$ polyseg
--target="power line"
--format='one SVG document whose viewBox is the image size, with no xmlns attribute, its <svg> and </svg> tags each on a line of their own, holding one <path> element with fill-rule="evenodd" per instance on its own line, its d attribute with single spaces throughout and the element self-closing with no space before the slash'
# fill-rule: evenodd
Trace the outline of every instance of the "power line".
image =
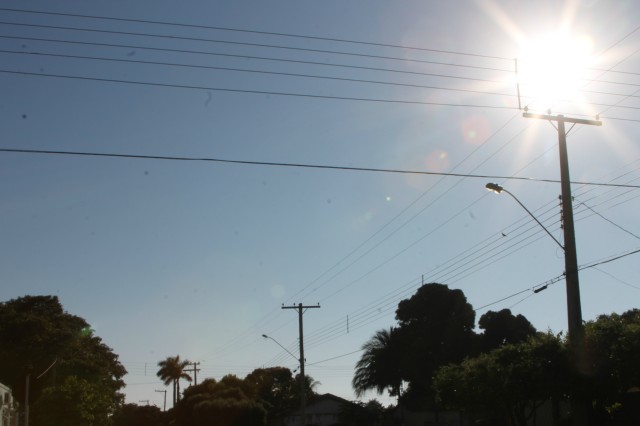
<svg viewBox="0 0 640 426">
<path fill-rule="evenodd" d="M 596 215 L 603 219 L 624 232 L 636 238 L 636 239 L 640 239 L 640 236 L 639 236 L 632 232 L 619 225 L 601 214 L 585 203 L 581 201 L 577 200 L 579 204 L 584 206 Z"/>
<path fill-rule="evenodd" d="M 186 54 L 192 54 L 236 58 L 300 64 L 363 70 L 396 73 L 411 75 L 426 76 L 464 80 L 491 83 L 502 83 L 501 81 L 442 74 L 438 74 L 415 71 L 401 70 L 389 68 L 374 67 L 311 61 L 269 57 L 213 52 L 194 50 L 163 48 L 146 46 L 106 43 L 80 41 L 45 38 L 0 35 L 0 38 L 33 41 L 69 44 L 121 48 L 143 50 L 157 51 Z M 450 64 L 450 66 L 470 67 L 471 66 Z"/>
<path fill-rule="evenodd" d="M 445 176 L 452 177 L 477 178 L 488 179 L 521 180 L 533 182 L 559 183 L 559 180 L 520 177 L 516 176 L 481 175 L 471 174 L 392 169 L 323 165 L 296 163 L 270 162 L 242 160 L 237 160 L 203 157 L 165 156 L 140 155 L 132 154 L 107 153 L 72 151 L 23 149 L 10 148 L 0 148 L 0 152 L 26 154 L 37 154 L 94 157 L 119 158 L 146 160 L 157 160 L 180 161 L 225 163 L 234 164 L 266 166 L 287 167 L 355 171 L 390 173 Z M 618 187 L 640 189 L 640 185 L 634 185 L 573 181 L 572 184 L 612 187 Z"/>
<path fill-rule="evenodd" d="M 226 57 L 245 59 L 294 63 L 327 67 L 333 67 L 405 74 L 493 83 L 501 83 L 501 81 L 460 76 L 384 68 L 322 62 L 297 60 L 259 56 L 243 55 L 195 50 L 175 49 L 125 44 L 104 43 L 43 38 L 0 35 L 0 38 L 31 41 L 82 45 L 156 51 Z M 73 55 L 54 54 L 41 52 L 3 50 L 2 53 L 49 56 L 83 59 L 111 61 L 186 67 L 194 68 L 211 69 L 291 76 L 328 79 L 383 84 L 403 85 L 410 87 L 420 87 L 441 90 L 445 90 L 513 97 L 513 94 L 466 89 L 448 88 L 437 86 L 425 86 L 354 79 L 267 71 L 225 67 L 202 66 L 164 62 L 142 61 L 127 59 L 108 58 Z M 640 97 L 639 95 L 590 90 L 581 90 L 585 93 L 632 98 Z M 432 62 L 434 64 L 458 67 L 473 68 L 477 67 L 466 65 Z M 574 102 L 569 99 L 562 102 Z M 605 103 L 600 106 L 609 106 Z"/>
<path fill-rule="evenodd" d="M 240 68 L 188 64 L 171 62 L 147 61 L 130 59 L 112 58 L 89 56 L 47 53 L 43 52 L 25 51 L 0 50 L 0 53 L 30 56 L 44 56 L 60 58 L 102 61 L 125 63 L 179 67 L 188 68 L 252 73 L 293 77 L 320 79 L 339 81 L 363 83 L 427 89 L 451 91 L 516 98 L 514 94 L 484 91 L 468 89 L 450 88 L 438 86 L 413 84 L 351 78 L 338 77 L 307 74 L 281 72 Z M 452 78 L 457 77 L 432 74 L 428 74 L 432 76 Z M 603 104 L 593 104 L 600 106 L 610 106 Z"/>
<path fill-rule="evenodd" d="M 414 101 L 386 99 L 366 98 L 340 96 L 322 95 L 299 93 L 237 89 L 217 87 L 186 85 L 167 83 L 154 83 L 150 82 L 92 77 L 42 73 L 37 73 L 21 71 L 4 70 L 0 69 L 0 73 L 29 76 L 46 77 L 77 80 L 113 83 L 170 88 L 187 89 L 252 94 L 282 96 L 334 100 L 361 101 L 367 102 L 382 103 L 415 105 L 438 106 L 497 109 L 508 110 L 514 110 L 514 107 L 495 105 L 465 104 L 444 103 L 438 102 Z"/>
<path fill-rule="evenodd" d="M 205 42 L 238 46 L 256 47 L 312 53 L 330 54 L 335 55 L 387 60 L 407 62 L 424 63 L 432 63 L 432 61 L 427 61 L 416 59 L 348 52 L 317 49 L 257 43 L 252 43 L 235 41 L 170 35 L 131 32 L 85 28 L 59 26 L 39 24 L 34 24 L 0 21 L 0 24 L 25 27 L 88 32 L 102 34 L 124 35 L 128 36 L 143 37 L 162 38 L 174 40 Z M 470 66 L 460 65 L 464 67 L 484 69 L 511 73 L 511 70 L 496 68 Z"/>
<path fill-rule="evenodd" d="M 1 11 L 6 11 L 49 15 L 54 16 L 61 16 L 108 20 L 126 22 L 152 24 L 203 29 L 269 35 L 314 40 L 336 42 L 363 45 L 404 49 L 464 56 L 511 61 L 512 58 L 454 51 L 438 49 L 433 49 L 411 46 L 383 43 L 370 42 L 345 39 L 324 37 L 285 33 L 241 29 L 235 28 L 178 23 L 172 22 L 110 17 L 91 15 L 87 15 L 29 10 L 22 9 L 0 8 Z"/>
<path fill-rule="evenodd" d="M 373 307 L 364 311 L 364 317 L 360 316 L 361 320 L 357 319 L 351 323 L 356 327 L 352 328 L 359 328 L 371 322 L 369 318 L 373 317 L 373 319 L 393 309 L 398 300 L 403 297 L 401 293 L 397 292 L 393 292 L 396 297 L 390 298 L 386 297 L 382 299 L 384 301 L 377 305 L 378 313 L 374 312 L 377 306 L 369 305 Z M 313 340 L 314 344 L 309 345 L 313 346 L 334 338 L 333 336 L 343 335 L 343 333 L 339 331 L 339 321 L 334 325 L 329 325 L 323 329 L 326 330 L 319 333 L 315 333 L 313 338 L 308 340 Z M 506 251 L 517 244 L 517 242 L 501 251 L 507 253 L 501 257 L 504 257 L 514 253 L 513 251 Z M 428 281 L 444 282 L 442 280 L 444 276 L 439 277 L 431 276 Z M 494 262 L 496 254 L 491 254 L 491 251 L 485 253 L 486 256 L 490 256 Z M 465 260 L 464 265 L 467 270 L 469 269 L 469 262 Z M 487 262 L 480 261 L 475 264 L 482 263 L 486 268 Z M 513 226 L 517 229 L 521 227 L 516 222 Z M 356 313 L 355 315 L 351 315 L 351 317 L 359 318 L 359 314 Z M 537 225 L 533 225 L 530 229 L 534 228 L 539 231 Z M 415 285 L 412 285 L 410 290 L 416 287 L 419 283 Z M 522 291 L 510 297 L 513 297 L 524 292 Z M 444 280 L 450 282 L 451 278 L 451 277 Z M 538 239 L 544 238 L 544 236 L 540 236 Z M 371 313 L 366 315 L 367 310 Z M 387 304 L 383 307 L 381 303 Z M 470 266 L 473 270 L 474 265 Z M 360 309 L 361 313 L 364 308 Z M 403 292 L 403 294 L 407 294 L 407 292 Z M 524 234 L 525 230 L 521 233 Z M 471 248 L 469 251 L 473 251 Z"/>
</svg>

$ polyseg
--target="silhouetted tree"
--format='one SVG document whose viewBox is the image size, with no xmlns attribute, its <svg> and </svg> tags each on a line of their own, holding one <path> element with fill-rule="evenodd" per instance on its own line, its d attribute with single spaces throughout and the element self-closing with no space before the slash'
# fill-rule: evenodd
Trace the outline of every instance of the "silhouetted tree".
<svg viewBox="0 0 640 426">
<path fill-rule="evenodd" d="M 177 403 L 175 412 L 176 418 L 176 424 L 183 426 L 202 426 L 215 424 L 217 426 L 266 426 L 266 410 L 263 403 L 247 396 L 243 390 L 242 380 L 234 380 L 235 376 L 226 376 L 228 380 L 217 382 L 212 379 L 206 379 L 201 384 L 192 386 L 185 390 L 183 399 Z"/>
<path fill-rule="evenodd" d="M 474 340 L 476 336 L 473 330 L 475 325 L 475 312 L 462 291 L 449 289 L 445 284 L 431 283 L 421 286 L 413 296 L 400 302 L 396 311 L 396 318 L 398 322 L 398 337 L 402 345 L 402 378 L 410 384 L 404 396 L 405 402 L 409 404 L 432 405 L 434 400 L 434 393 L 432 387 L 432 378 L 438 368 L 447 364 L 460 362 L 466 357 L 474 354 Z"/>
<path fill-rule="evenodd" d="M 531 336 L 536 335 L 536 328 L 522 315 L 514 316 L 508 308 L 497 312 L 489 311 L 480 317 L 478 324 L 480 329 L 485 330 L 481 337 L 481 350 L 488 351 L 495 349 L 503 345 L 524 342 Z"/>
<path fill-rule="evenodd" d="M 173 385 L 173 406 L 175 406 L 180 397 L 180 379 L 184 379 L 190 382 L 192 379 L 185 371 L 186 367 L 191 363 L 187 360 L 181 360 L 179 354 L 174 357 L 167 357 L 165 360 L 158 362 L 159 369 L 157 375 L 167 387 L 170 383 Z"/>
<path fill-rule="evenodd" d="M 551 334 L 542 334 L 530 338 L 525 342 L 504 345 L 494 350 L 466 360 L 459 364 L 452 364 L 440 368 L 435 375 L 434 384 L 439 399 L 445 407 L 464 410 L 475 413 L 477 420 L 483 420 L 486 424 L 526 426 L 528 420 L 542 403 L 549 400 L 560 400 L 569 390 L 572 384 L 570 373 L 568 356 L 564 343 L 557 337 Z"/>
<path fill-rule="evenodd" d="M 125 404 L 117 410 L 113 417 L 113 426 L 162 426 L 166 424 L 166 415 L 159 408 L 155 406 L 131 404 Z"/>
<path fill-rule="evenodd" d="M 401 355 L 403 349 L 396 337 L 397 333 L 393 327 L 388 330 L 378 330 L 373 337 L 362 346 L 363 353 L 356 365 L 352 385 L 358 397 L 362 396 L 366 391 L 375 389 L 378 394 L 382 394 L 386 389 L 391 396 L 399 396 L 402 379 L 400 370 L 401 364 Z"/>
<path fill-rule="evenodd" d="M 272 367 L 274 368 L 258 369 L 253 371 L 245 377 L 244 384 L 249 396 L 257 400 L 264 401 L 268 417 L 268 423 L 271 424 L 279 417 L 296 406 L 297 402 L 296 396 L 298 392 L 299 385 L 288 368 L 280 367 Z"/>
<path fill-rule="evenodd" d="M 638 401 L 637 392 L 640 386 L 640 309 L 634 309 L 620 314 L 600 315 L 596 320 L 587 322 L 585 326 L 585 336 L 588 365 L 588 371 L 584 372 L 589 395 L 595 407 L 607 413 L 611 413 L 614 418 L 634 416 L 638 421 L 638 407 L 632 407 L 635 389 L 635 401 Z"/>
<path fill-rule="evenodd" d="M 119 390 L 124 386 L 122 378 L 127 372 L 118 360 L 118 356 L 96 336 L 83 318 L 67 313 L 56 296 L 26 296 L 0 303 L 0 382 L 11 386 L 15 398 L 23 405 L 26 373 L 30 373 L 31 426 L 86 424 L 100 425 L 107 424 L 111 415 L 124 399 Z"/>
</svg>

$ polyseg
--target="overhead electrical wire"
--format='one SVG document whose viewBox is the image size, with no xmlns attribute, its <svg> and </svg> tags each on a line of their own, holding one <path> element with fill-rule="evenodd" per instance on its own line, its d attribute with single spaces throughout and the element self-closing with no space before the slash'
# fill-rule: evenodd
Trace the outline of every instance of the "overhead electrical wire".
<svg viewBox="0 0 640 426">
<path fill-rule="evenodd" d="M 365 316 L 362 321 L 359 322 L 357 318 L 359 314 L 352 312 L 350 313 L 351 319 L 351 323 L 350 321 L 352 331 L 359 328 L 359 324 L 366 325 L 372 321 L 368 319 L 373 317 L 373 320 L 383 314 L 393 309 L 399 300 L 404 296 L 396 297 L 391 302 L 387 302 L 386 305 L 380 306 L 373 306 L 373 308 L 369 309 L 369 313 L 365 312 Z M 341 319 L 340 319 L 332 323 L 326 327 L 330 327 L 327 332 L 327 328 L 323 327 L 320 335 L 315 334 L 315 339 L 319 338 L 322 339 L 322 337 L 328 333 L 330 336 L 336 330 L 343 330 L 344 326 Z M 510 254 L 507 249 L 501 251 L 506 253 L 502 256 L 505 257 Z M 529 228 L 539 230 L 536 224 L 534 224 Z M 420 283 L 412 286 L 411 291 L 416 288 Z M 510 239 L 512 239 L 516 236 L 510 232 Z M 554 222 L 555 224 L 559 223 L 559 220 L 555 218 Z M 307 339 L 314 336 L 307 334 Z M 542 235 L 536 239 L 546 238 Z M 530 219 L 528 216 L 524 218 L 529 221 Z M 468 272 L 467 274 L 468 276 L 474 272 Z M 408 296 L 409 294 L 407 291 L 404 295 Z M 554 209 L 556 207 L 555 202 L 553 204 Z M 438 277 L 433 280 L 437 281 Z M 544 156 L 544 153 L 540 156 L 540 157 Z M 468 261 L 464 263 L 468 265 Z M 469 271 L 468 267 L 466 270 Z M 528 246 L 531 242 L 527 244 Z M 517 226 L 520 228 L 520 225 Z M 486 262 L 483 263 L 486 265 Z"/>
<path fill-rule="evenodd" d="M 502 84 L 501 80 L 484 79 L 433 73 L 385 68 L 300 60 L 224 53 L 192 50 L 161 48 L 145 46 L 81 41 L 0 35 L 0 38 L 56 43 L 60 43 L 141 50 L 159 51 L 175 53 L 203 55 L 293 63 L 330 67 L 346 68 L 424 76 Z M 517 97 L 513 94 L 487 91 L 444 87 L 429 85 L 415 85 L 372 80 L 341 78 L 339 77 L 301 74 L 227 67 L 182 64 L 173 62 L 146 61 L 127 59 L 81 56 L 28 51 L 17 51 L 3 50 L 1 53 L 48 56 L 75 59 L 99 60 L 106 61 L 182 67 L 278 75 L 336 80 L 426 88 L 437 90 L 444 90 L 464 92 L 511 97 Z M 585 93 L 630 98 L 640 96 L 626 94 L 592 90 L 581 90 Z M 458 67 L 473 68 L 473 66 L 465 65 L 433 62 L 434 64 Z M 561 102 L 577 102 L 570 100 L 565 100 Z"/>
<path fill-rule="evenodd" d="M 193 42 L 206 42 L 210 43 L 263 48 L 294 51 L 312 53 L 316 53 L 365 58 L 420 63 L 432 63 L 432 61 L 425 61 L 417 59 L 366 54 L 360 53 L 315 49 L 289 46 L 254 43 L 215 39 L 169 35 L 107 30 L 91 28 L 85 28 L 23 23 L 0 21 L 0 25 L 8 25 L 34 28 L 47 29 L 88 32 L 93 33 L 119 35 L 168 39 L 173 41 L 178 40 Z M 482 69 L 512 73 L 511 69 L 505 69 L 486 67 L 468 66 L 460 65 L 467 68 Z"/>
<path fill-rule="evenodd" d="M 240 29 L 236 28 L 179 23 L 164 21 L 159 21 L 136 19 L 74 14 L 66 13 L 6 8 L 0 8 L 0 11 L 6 11 L 39 14 L 43 14 L 53 16 L 61 16 L 96 19 L 136 23 L 154 24 L 181 27 L 247 33 L 278 36 L 312 40 L 326 41 L 344 43 L 411 50 L 426 52 L 439 53 L 480 58 L 512 61 L 512 58 L 454 51 L 448 50 L 436 49 L 385 43 L 381 43 L 315 36 L 285 33 Z"/>
<path fill-rule="evenodd" d="M 226 92 L 252 94 L 307 98 L 335 100 L 360 101 L 366 102 L 398 104 L 453 107 L 476 108 L 507 110 L 514 110 L 514 107 L 498 105 L 464 104 L 447 103 L 439 102 L 417 101 L 386 99 L 323 95 L 317 94 L 274 91 L 254 90 L 204 86 L 174 84 L 170 83 L 161 83 L 129 80 L 67 75 L 8 70 L 4 69 L 0 69 L 0 73 L 28 76 L 44 77 L 88 81 L 113 83 L 171 88 Z"/>
<path fill-rule="evenodd" d="M 41 28 L 74 31 L 80 31 L 96 33 L 142 37 L 163 38 L 172 40 L 179 40 L 208 42 L 222 44 L 240 45 L 244 46 L 287 50 L 347 56 L 398 61 L 423 63 L 466 68 L 480 70 L 484 70 L 502 72 L 512 74 L 514 70 L 459 64 L 446 63 L 440 62 L 406 58 L 364 54 L 360 53 L 313 49 L 289 46 L 272 45 L 256 43 L 250 43 L 234 41 L 179 36 L 173 35 L 154 34 L 105 30 L 90 28 L 67 27 L 38 24 L 34 24 L 0 21 L 0 25 L 8 25 Z M 627 86 L 640 87 L 640 84 L 607 80 L 591 79 L 588 81 L 601 83 L 622 85 Z M 447 75 L 437 75 L 444 78 L 460 78 L 479 81 L 484 81 L 498 83 L 502 82 L 498 80 L 489 80 Z"/>
<path fill-rule="evenodd" d="M 636 120 L 628 120 L 631 121 L 638 121 Z M 612 118 L 610 119 L 614 119 L 616 118 Z M 635 187 L 634 186 L 634 188 L 635 188 Z"/>
<path fill-rule="evenodd" d="M 295 73 L 228 67 L 188 64 L 172 62 L 152 61 L 77 55 L 57 54 L 43 52 L 4 50 L 0 49 L 0 53 L 28 56 L 42 56 L 60 58 L 137 64 L 174 67 L 249 73 L 304 78 L 319 79 L 344 82 L 362 83 L 435 90 L 450 91 L 512 98 L 516 98 L 516 95 L 509 93 L 437 86 L 363 79 Z M 640 110 L 640 107 L 602 103 L 590 101 L 579 101 L 585 104 L 602 107 Z M 447 78 L 469 78 L 423 73 L 432 76 Z M 598 92 L 613 96 L 622 96 L 626 98 L 637 95 L 619 95 L 610 93 Z M 573 100 L 559 100 L 560 103 L 577 103 Z M 521 96 L 522 99 L 535 98 L 530 96 Z"/>
<path fill-rule="evenodd" d="M 387 312 L 394 308 L 401 298 L 397 297 L 396 296 L 395 300 L 391 300 L 390 302 L 386 304 L 386 308 L 385 310 L 385 306 L 378 305 L 378 310 L 382 309 L 385 311 L 383 312 L 379 312 L 382 313 Z M 356 324 L 358 320 L 350 322 L 352 324 L 351 328 L 354 329 L 358 328 Z M 330 340 L 335 336 L 328 336 L 323 339 L 323 342 L 329 340 Z M 519 294 L 522 294 L 524 291 L 517 293 L 514 295 L 507 297 L 509 298 L 513 297 Z M 429 282 L 430 281 L 439 282 L 438 278 L 432 280 L 430 276 Z M 546 237 L 544 235 L 540 235 L 537 239 L 541 239 Z M 365 320 L 365 325 L 371 321 L 366 321 L 367 319 L 366 317 Z M 480 309 L 487 306 L 487 305 L 484 306 L 477 309 Z M 355 315 L 350 314 L 350 317 L 353 317 Z M 409 296 L 409 292 L 407 292 L 407 296 Z M 500 299 L 500 301 L 501 301 L 506 299 Z M 634 252 L 630 254 L 634 254 L 636 252 Z M 310 336 L 309 332 L 307 335 Z M 345 334 L 343 333 L 337 333 L 340 334 Z M 497 303 L 496 301 L 495 303 L 491 303 L 493 304 Z M 417 284 L 416 286 L 413 287 L 417 287 Z"/>
<path fill-rule="evenodd" d="M 441 74 L 436 74 L 417 71 L 403 70 L 398 69 L 335 63 L 268 57 L 204 51 L 198 50 L 175 49 L 154 47 L 146 46 L 91 42 L 84 41 L 29 37 L 0 35 L 0 38 L 56 43 L 106 47 L 123 48 L 137 50 L 159 51 L 163 52 L 187 54 L 203 55 L 267 61 L 290 63 L 328 67 L 375 71 L 413 75 L 438 77 L 492 83 L 502 83 L 502 81 Z M 465 65 L 460 65 L 452 64 L 449 66 L 469 67 Z"/>
<path fill-rule="evenodd" d="M 392 308 L 394 305 L 393 301 L 391 304 Z M 533 292 L 531 292 L 531 295 L 536 294 Z M 562 275 L 561 277 L 558 279 L 562 279 Z M 528 290 L 530 289 L 526 290 L 524 291 L 530 291 Z M 523 293 L 519 293 L 517 294 L 521 294 Z M 339 324 L 338 327 L 340 327 Z M 526 296 L 529 297 L 531 296 Z M 513 297 L 512 295 L 511 297 Z M 518 303 L 520 303 L 519 301 Z"/>
<path fill-rule="evenodd" d="M 517 96 L 509 93 L 445 87 L 437 86 L 383 81 L 352 78 L 295 73 L 228 67 L 187 64 L 171 62 L 150 61 L 116 58 L 97 57 L 77 55 L 56 54 L 41 52 L 4 50 L 0 49 L 0 53 L 9 54 L 14 54 L 28 56 L 44 56 L 69 59 L 92 60 L 99 61 L 153 65 L 199 69 L 228 71 L 294 77 L 318 79 L 349 82 L 364 83 L 426 89 L 450 91 L 498 96 L 515 98 Z M 428 75 L 450 78 L 457 78 L 443 75 L 428 74 Z"/>
<path fill-rule="evenodd" d="M 23 154 L 36 154 L 70 156 L 116 158 L 146 160 L 158 160 L 226 163 L 248 165 L 304 168 L 319 169 L 374 172 L 406 174 L 429 175 L 486 179 L 522 180 L 522 181 L 552 183 L 560 183 L 554 179 L 531 178 L 514 176 L 484 175 L 411 170 L 373 168 L 294 163 L 274 162 L 226 159 L 207 157 L 161 156 L 95 152 L 58 150 L 47 150 L 12 148 L 0 148 L 0 152 Z M 640 185 L 628 185 L 624 184 L 572 181 L 572 184 L 588 185 L 608 187 L 618 187 L 640 189 Z"/>
<path fill-rule="evenodd" d="M 623 185 L 617 184 L 612 186 L 617 186 L 626 187 L 630 185 Z M 392 306 L 396 303 L 392 303 L 391 307 L 394 307 Z M 609 183 L 608 185 L 610 185 Z"/>
<path fill-rule="evenodd" d="M 393 309 L 395 305 L 400 299 L 399 297 L 395 297 L 394 300 L 391 300 L 390 303 L 385 304 L 387 309 L 385 309 L 385 306 L 378 305 L 378 310 L 383 309 L 383 313 Z M 351 324 L 353 329 L 357 328 L 357 324 L 358 320 L 353 320 L 354 317 L 358 316 L 352 312 L 349 316 L 352 318 Z M 437 277 L 429 277 L 429 281 L 438 281 L 441 279 Z M 531 225 L 531 229 L 535 229 L 539 231 L 539 229 L 536 224 Z M 308 338 L 313 338 L 313 334 L 307 333 Z M 540 235 L 537 239 L 541 239 L 546 237 L 544 235 Z M 492 253 L 488 252 L 488 255 L 494 256 Z M 530 221 L 530 217 L 527 216 L 526 219 Z M 512 253 L 506 253 L 505 256 L 513 253 L 513 250 Z M 556 224 L 560 220 L 555 220 Z M 470 262 L 465 262 L 466 266 Z M 446 280 L 444 281 L 450 282 L 450 280 Z M 518 224 L 517 227 L 521 227 Z M 484 262 L 485 265 L 488 262 Z M 513 238 L 511 232 L 510 234 Z M 504 252 L 508 250 L 503 250 Z M 365 317 L 365 322 L 367 319 Z M 323 333 L 326 335 L 326 332 Z M 319 337 L 322 338 L 322 335 Z M 492 260 L 496 260 L 495 258 Z"/>
<path fill-rule="evenodd" d="M 191 24 L 163 21 L 114 17 L 80 14 L 10 8 L 0 8 L 0 11 L 4 11 L 31 14 L 38 14 L 50 16 L 58 16 L 100 20 L 170 26 L 185 28 L 233 32 L 283 37 L 307 40 L 314 40 L 379 47 L 392 48 L 425 52 L 449 54 L 451 55 L 507 61 L 512 62 L 513 58 L 500 56 L 429 48 L 397 44 L 373 42 L 340 38 L 336 38 L 276 32 L 254 30 L 226 27 L 206 25 Z M 636 32 L 640 30 L 640 26 L 634 29 L 601 53 L 602 54 L 616 46 Z M 634 75 L 640 75 L 638 72 L 610 70 L 606 72 L 620 73 Z M 599 71 L 603 71 L 603 69 L 595 68 L 585 68 L 588 70 Z"/>
</svg>

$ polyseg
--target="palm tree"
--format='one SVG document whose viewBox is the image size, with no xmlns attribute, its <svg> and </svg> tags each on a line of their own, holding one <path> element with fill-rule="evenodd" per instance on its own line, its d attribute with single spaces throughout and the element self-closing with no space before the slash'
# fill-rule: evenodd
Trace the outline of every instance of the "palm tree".
<svg viewBox="0 0 640 426">
<path fill-rule="evenodd" d="M 165 360 L 158 362 L 159 369 L 157 375 L 164 383 L 167 386 L 172 383 L 173 385 L 173 406 L 175 406 L 180 397 L 180 387 L 179 383 L 180 379 L 191 381 L 191 376 L 184 371 L 187 366 L 191 364 L 189 360 L 181 360 L 179 354 L 174 357 L 169 357 Z"/>
<path fill-rule="evenodd" d="M 402 380 L 400 369 L 402 348 L 398 343 L 398 331 L 392 327 L 388 330 L 384 329 L 379 331 L 367 342 L 362 347 L 363 353 L 360 360 L 357 362 L 352 383 L 355 392 L 358 397 L 362 396 L 366 391 L 374 389 L 381 395 L 387 389 L 390 395 L 399 397 Z"/>
</svg>

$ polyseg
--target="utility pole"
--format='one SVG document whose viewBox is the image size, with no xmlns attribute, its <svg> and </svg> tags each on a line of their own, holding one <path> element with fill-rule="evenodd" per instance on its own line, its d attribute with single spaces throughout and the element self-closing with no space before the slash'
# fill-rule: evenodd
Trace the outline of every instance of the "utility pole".
<svg viewBox="0 0 640 426">
<path fill-rule="evenodd" d="M 602 122 L 598 120 L 590 120 L 571 118 L 560 115 L 548 115 L 525 112 L 522 117 L 540 119 L 557 123 L 557 129 L 559 140 L 562 210 L 562 216 L 564 236 L 565 270 L 569 342 L 574 364 L 579 374 L 584 374 L 586 369 L 585 361 L 584 330 L 582 319 L 577 256 L 573 215 L 573 211 L 567 147 L 566 142 L 567 131 L 565 129 L 565 123 L 572 123 L 570 130 L 577 124 L 601 126 Z M 578 426 L 588 425 L 588 403 L 574 394 L 571 398 L 571 415 L 573 425 Z"/>
<path fill-rule="evenodd" d="M 299 320 L 299 337 L 300 359 L 300 391 L 301 395 L 300 397 L 301 407 L 300 411 L 301 415 L 301 426 L 306 426 L 306 397 L 305 380 L 306 382 L 304 363 L 305 365 L 304 351 L 303 328 L 303 315 L 305 310 L 311 308 L 320 308 L 319 304 L 311 306 L 304 306 L 301 302 L 297 305 L 287 306 L 282 305 L 282 309 L 293 309 L 298 312 Z"/>
<path fill-rule="evenodd" d="M 164 393 L 163 411 L 164 412 L 166 412 L 166 398 L 167 390 L 165 389 L 163 390 L 155 390 L 155 392 L 160 392 Z"/>
<path fill-rule="evenodd" d="M 25 403 L 24 422 L 25 426 L 29 426 L 29 402 L 30 380 L 30 374 L 31 376 L 30 369 L 26 376 L 25 391 Z"/>
<path fill-rule="evenodd" d="M 197 366 L 200 365 L 200 362 L 192 362 L 188 364 L 193 366 L 194 367 L 190 369 L 186 369 L 183 371 L 189 372 L 193 372 L 194 378 L 194 384 L 196 385 L 198 384 L 197 379 L 197 372 L 201 371 L 200 370 Z"/>
</svg>

